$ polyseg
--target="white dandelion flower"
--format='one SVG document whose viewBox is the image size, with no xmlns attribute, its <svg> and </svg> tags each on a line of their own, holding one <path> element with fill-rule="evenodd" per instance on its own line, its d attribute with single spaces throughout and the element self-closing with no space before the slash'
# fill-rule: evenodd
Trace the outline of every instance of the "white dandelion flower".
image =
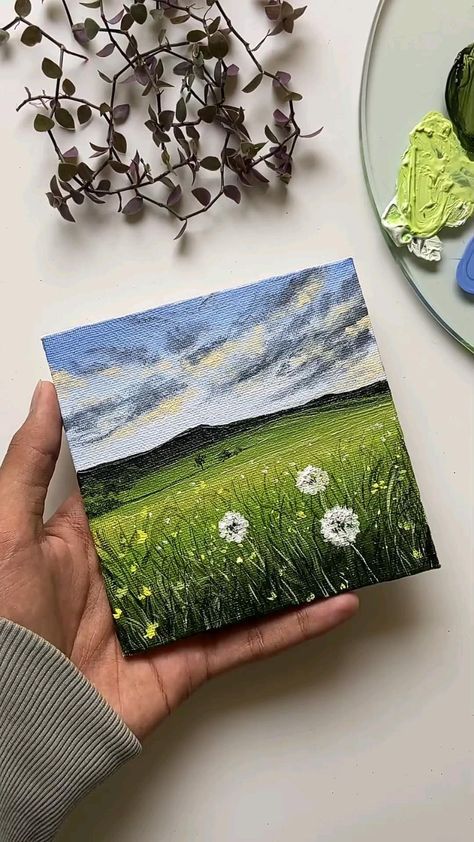
<svg viewBox="0 0 474 842">
<path fill-rule="evenodd" d="M 306 468 L 298 472 L 296 478 L 296 485 L 299 491 L 304 494 L 315 495 L 324 491 L 327 487 L 329 483 L 329 476 L 327 472 L 321 468 L 309 464 Z"/>
<path fill-rule="evenodd" d="M 219 522 L 218 526 L 220 537 L 227 541 L 229 544 L 233 542 L 239 544 L 245 539 L 249 526 L 249 521 L 238 512 L 228 511 Z"/>
<path fill-rule="evenodd" d="M 336 506 L 331 509 L 326 511 L 321 521 L 321 533 L 325 541 L 332 544 L 337 547 L 347 547 L 354 543 L 360 531 L 360 523 L 358 515 L 351 508 Z"/>
</svg>

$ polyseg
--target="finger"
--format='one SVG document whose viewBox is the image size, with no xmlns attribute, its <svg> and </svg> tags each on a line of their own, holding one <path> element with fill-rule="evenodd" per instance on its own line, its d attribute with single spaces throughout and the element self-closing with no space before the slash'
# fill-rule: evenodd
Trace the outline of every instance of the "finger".
<svg viewBox="0 0 474 842">
<path fill-rule="evenodd" d="M 207 654 L 209 675 L 212 677 L 242 664 L 272 656 L 293 646 L 328 632 L 352 617 L 357 611 L 359 602 L 356 594 L 345 594 L 339 596 L 292 610 L 284 614 L 276 615 L 258 622 L 251 623 L 218 633 L 210 644 Z"/>
<path fill-rule="evenodd" d="M 81 542 L 84 554 L 84 557 L 88 557 L 91 550 L 95 554 L 88 520 L 86 515 L 82 498 L 78 491 L 70 496 L 47 522 L 45 525 L 45 533 L 48 535 L 61 534 L 74 535 L 75 539 Z"/>
<path fill-rule="evenodd" d="M 61 417 L 56 392 L 52 383 L 40 380 L 34 392 L 28 416 L 23 425 L 13 437 L 0 470 L 0 505 L 8 508 L 14 518 L 18 518 L 24 525 L 42 518 L 46 494 L 58 457 L 61 440 Z"/>
</svg>

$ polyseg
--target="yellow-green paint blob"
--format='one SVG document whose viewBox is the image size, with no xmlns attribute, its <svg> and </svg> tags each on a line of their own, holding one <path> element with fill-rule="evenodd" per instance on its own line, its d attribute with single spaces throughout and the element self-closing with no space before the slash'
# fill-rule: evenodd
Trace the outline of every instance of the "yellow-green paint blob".
<svg viewBox="0 0 474 842">
<path fill-rule="evenodd" d="M 451 122 L 438 112 L 429 112 L 411 132 L 409 146 L 403 157 L 398 177 L 396 198 L 389 205 L 383 217 L 383 223 L 399 246 L 405 244 L 420 257 L 433 260 L 440 259 L 441 243 L 436 236 L 444 227 L 456 227 L 465 223 L 474 213 L 474 162 L 469 159 L 458 138 Z"/>
</svg>

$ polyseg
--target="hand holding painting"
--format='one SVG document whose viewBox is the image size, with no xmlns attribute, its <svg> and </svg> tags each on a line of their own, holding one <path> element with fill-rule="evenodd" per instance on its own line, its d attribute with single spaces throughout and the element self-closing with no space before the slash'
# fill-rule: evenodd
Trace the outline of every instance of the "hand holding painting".
<svg viewBox="0 0 474 842">
<path fill-rule="evenodd" d="M 32 822 L 53 833 L 73 803 L 140 748 L 137 739 L 142 740 L 193 691 L 208 679 L 238 665 L 266 657 L 334 628 L 356 613 L 358 596 L 347 594 L 224 631 L 199 636 L 131 658 L 124 658 L 114 631 L 112 616 L 80 495 L 71 498 L 43 525 L 44 502 L 59 452 L 61 439 L 61 418 L 55 390 L 51 383 L 40 382 L 35 391 L 28 417 L 12 441 L 0 471 L 0 616 L 0 661 L 0 776 L 7 784 L 0 796 L 0 837 L 6 841 L 27 837 L 24 822 Z M 44 771 L 33 797 L 31 790 L 31 771 L 40 762 Z M 45 801 L 50 783 L 56 787 L 54 804 Z M 21 798 L 29 797 L 27 811 Z M 23 738 L 25 733 L 29 736 L 27 750 Z"/>
</svg>

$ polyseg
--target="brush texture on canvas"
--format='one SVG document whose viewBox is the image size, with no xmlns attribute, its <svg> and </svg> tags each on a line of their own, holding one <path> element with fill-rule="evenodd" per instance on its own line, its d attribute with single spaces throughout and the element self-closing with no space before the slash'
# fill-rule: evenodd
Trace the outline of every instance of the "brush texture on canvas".
<svg viewBox="0 0 474 842">
<path fill-rule="evenodd" d="M 43 341 L 61 403 L 64 421 L 122 647 L 128 653 L 292 605 L 382 581 L 406 576 L 439 566 L 352 260 L 348 260 L 48 337 Z"/>
</svg>

